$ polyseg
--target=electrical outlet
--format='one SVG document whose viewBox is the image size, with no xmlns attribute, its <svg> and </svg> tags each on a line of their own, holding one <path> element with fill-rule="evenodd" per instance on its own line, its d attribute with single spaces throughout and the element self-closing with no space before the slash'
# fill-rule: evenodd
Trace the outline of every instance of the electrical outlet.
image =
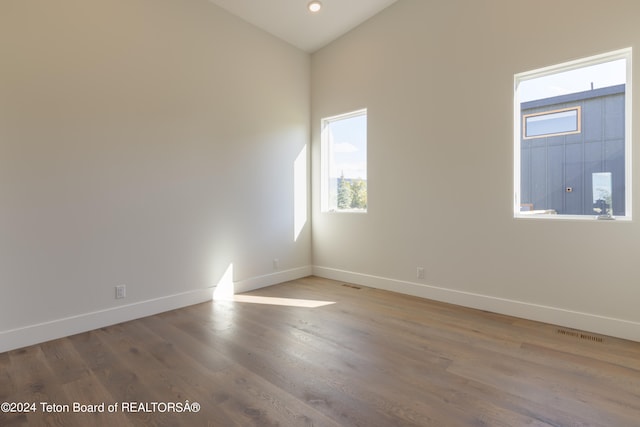
<svg viewBox="0 0 640 427">
<path fill-rule="evenodd" d="M 126 297 L 126 285 L 120 285 L 115 287 L 115 298 L 118 299 L 122 299 Z"/>
<path fill-rule="evenodd" d="M 417 271 L 416 275 L 418 279 L 424 279 L 425 277 L 425 271 L 423 267 L 417 267 Z"/>
<path fill-rule="evenodd" d="M 277 258 L 273 259 L 273 268 L 274 270 L 278 270 L 279 268 L 279 260 L 280 259 Z"/>
</svg>

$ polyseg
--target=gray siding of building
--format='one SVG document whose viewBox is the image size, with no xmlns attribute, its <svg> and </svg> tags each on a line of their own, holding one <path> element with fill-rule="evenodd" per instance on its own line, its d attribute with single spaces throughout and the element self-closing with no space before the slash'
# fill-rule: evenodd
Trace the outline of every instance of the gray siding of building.
<svg viewBox="0 0 640 427">
<path fill-rule="evenodd" d="M 533 209 L 554 209 L 558 214 L 575 215 L 594 215 L 592 180 L 592 174 L 598 172 L 612 172 L 612 202 L 614 215 L 625 215 L 625 84 L 610 87 L 528 102 L 521 104 L 521 121 L 523 115 L 578 106 L 581 106 L 582 124 L 581 133 L 525 139 L 521 139 L 521 203 L 533 205 Z"/>
</svg>

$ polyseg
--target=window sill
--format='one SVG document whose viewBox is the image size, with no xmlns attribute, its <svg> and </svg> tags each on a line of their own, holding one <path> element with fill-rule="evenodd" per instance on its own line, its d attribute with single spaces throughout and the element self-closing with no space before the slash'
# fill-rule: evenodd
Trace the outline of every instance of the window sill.
<svg viewBox="0 0 640 427">
<path fill-rule="evenodd" d="M 356 209 L 337 209 L 333 210 L 326 210 L 321 212 L 324 214 L 344 214 L 342 213 L 351 214 L 366 214 L 368 210 Z"/>
<path fill-rule="evenodd" d="M 588 221 L 612 223 L 619 222 L 625 222 L 627 223 L 632 221 L 632 217 L 628 216 L 618 216 L 605 219 L 601 219 L 594 215 L 562 215 L 546 213 L 532 214 L 526 214 L 519 212 L 514 214 L 514 219 L 537 220 L 564 221 Z"/>
</svg>

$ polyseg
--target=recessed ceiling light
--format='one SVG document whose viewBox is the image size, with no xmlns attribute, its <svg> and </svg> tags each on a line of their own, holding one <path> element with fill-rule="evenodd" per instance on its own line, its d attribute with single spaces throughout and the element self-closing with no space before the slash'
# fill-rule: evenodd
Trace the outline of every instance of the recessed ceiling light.
<svg viewBox="0 0 640 427">
<path fill-rule="evenodd" d="M 322 8 L 322 4 L 321 2 L 317 0 L 313 0 L 308 3 L 308 8 L 310 12 L 314 13 L 318 12 Z"/>
</svg>

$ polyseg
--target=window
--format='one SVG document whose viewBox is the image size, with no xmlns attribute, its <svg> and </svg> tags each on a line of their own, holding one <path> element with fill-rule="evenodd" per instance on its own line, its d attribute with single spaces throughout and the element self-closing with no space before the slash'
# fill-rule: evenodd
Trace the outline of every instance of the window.
<svg viewBox="0 0 640 427">
<path fill-rule="evenodd" d="M 363 109 L 349 113 L 322 119 L 322 154 L 321 158 L 322 166 L 322 183 L 321 188 L 323 212 L 366 212 L 367 208 L 367 110 Z"/>
<path fill-rule="evenodd" d="M 523 139 L 545 136 L 555 136 L 574 133 L 579 133 L 581 130 L 581 108 L 577 106 L 578 107 L 546 112 L 529 114 L 523 115 Z"/>
<path fill-rule="evenodd" d="M 514 130 L 514 213 L 515 217 L 574 218 L 596 218 L 600 219 L 631 218 L 631 48 L 515 75 Z"/>
</svg>

